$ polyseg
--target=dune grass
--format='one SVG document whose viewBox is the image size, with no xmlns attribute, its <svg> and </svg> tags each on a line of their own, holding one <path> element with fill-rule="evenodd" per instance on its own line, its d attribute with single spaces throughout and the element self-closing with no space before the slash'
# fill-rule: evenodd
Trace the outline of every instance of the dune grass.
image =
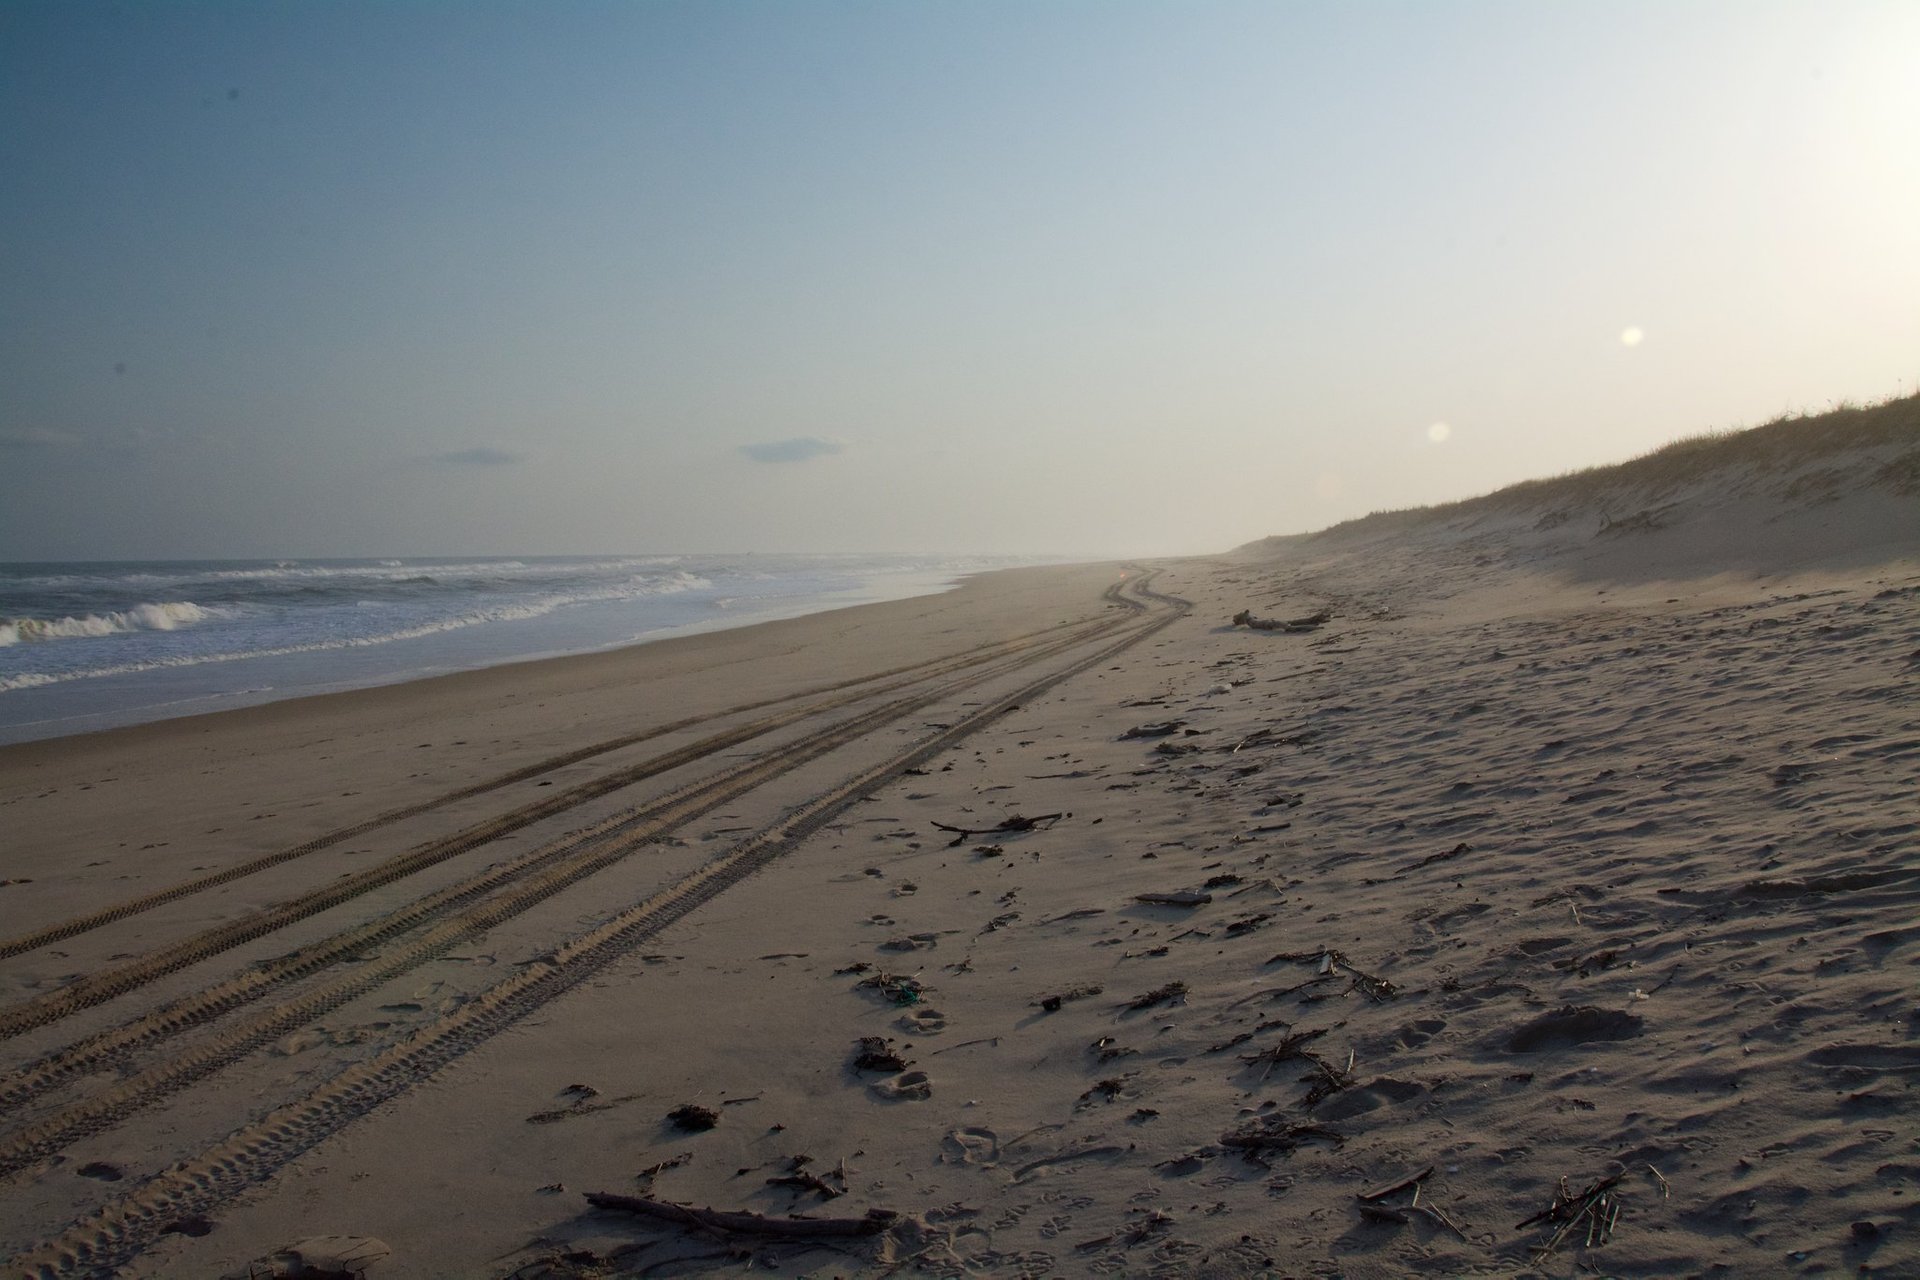
<svg viewBox="0 0 1920 1280">
<path fill-rule="evenodd" d="M 1476 497 L 1426 506 L 1379 511 L 1302 536 L 1312 538 L 1393 531 L 1468 516 L 1544 509 L 1550 511 L 1597 504 L 1629 491 L 1655 495 L 1736 471 L 1754 475 L 1784 474 L 1829 457 L 1840 462 L 1848 455 L 1889 446 L 1906 446 L 1870 477 L 1897 492 L 1920 495 L 1920 392 L 1865 406 L 1846 404 L 1821 413 L 1784 416 L 1757 427 L 1710 430 L 1688 436 L 1622 462 L 1584 468 L 1541 479 L 1524 481 Z"/>
</svg>

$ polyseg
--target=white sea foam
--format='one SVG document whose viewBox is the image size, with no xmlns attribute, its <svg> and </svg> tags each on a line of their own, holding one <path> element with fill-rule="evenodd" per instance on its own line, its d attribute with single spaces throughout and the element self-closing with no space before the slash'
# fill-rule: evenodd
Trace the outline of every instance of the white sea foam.
<svg viewBox="0 0 1920 1280">
<path fill-rule="evenodd" d="M 520 603 L 477 610 L 379 634 L 341 637 L 245 650 L 166 655 L 138 661 L 51 673 L 21 673 L 0 677 L 0 692 L 84 679 L 124 675 L 155 670 L 364 647 L 414 639 L 490 623 L 525 620 L 545 616 L 570 605 L 626 600 L 712 588 L 713 584 L 706 578 L 682 570 L 669 576 L 635 580 L 621 587 L 568 594 L 553 594 Z"/>
<path fill-rule="evenodd" d="M 142 630 L 170 631 L 219 616 L 218 612 L 190 602 L 141 603 L 124 611 L 53 619 L 23 618 L 0 620 L 0 646 L 66 639 L 98 637 Z"/>
</svg>

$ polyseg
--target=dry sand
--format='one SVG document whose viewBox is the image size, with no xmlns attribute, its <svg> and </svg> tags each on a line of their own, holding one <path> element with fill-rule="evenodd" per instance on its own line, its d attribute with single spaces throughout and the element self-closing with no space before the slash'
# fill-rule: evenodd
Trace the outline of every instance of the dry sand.
<svg viewBox="0 0 1920 1280">
<path fill-rule="evenodd" d="M 1919 997 L 1920 510 L 1881 449 L 1798 469 L 1394 519 L 1136 572 L 1109 565 L 991 575 L 958 592 L 664 644 L 0 751 L 7 938 L 179 884 L 519 769 L 525 775 L 0 960 L 7 1040 L 1 1242 L 24 1274 L 240 1275 L 303 1236 L 376 1237 L 370 1276 L 643 1276 L 753 1269 L 813 1275 L 1756 1275 L 1920 1273 Z M 875 1233 L 806 1240 L 680 1225 L 586 1204 L 582 1192 L 848 1225 L 886 1209 Z M 1291 633 L 1231 625 L 1238 612 L 1329 620 Z M 957 661 L 798 700 L 802 691 L 944 657 Z M 571 751 L 686 720 L 668 734 L 555 764 Z M 413 850 L 420 867 L 382 884 L 350 880 Z M 675 1124 L 681 1106 L 710 1110 L 711 1129 Z"/>
</svg>

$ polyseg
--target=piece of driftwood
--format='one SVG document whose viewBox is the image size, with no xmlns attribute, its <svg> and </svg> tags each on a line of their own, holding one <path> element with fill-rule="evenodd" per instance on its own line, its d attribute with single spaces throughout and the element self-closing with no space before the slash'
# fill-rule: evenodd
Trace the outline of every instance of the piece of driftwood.
<svg viewBox="0 0 1920 1280">
<path fill-rule="evenodd" d="M 1293 619 L 1264 619 L 1255 617 L 1250 610 L 1242 610 L 1232 618 L 1233 625 L 1244 626 L 1251 630 L 1290 633 L 1304 633 L 1316 630 L 1331 619 L 1330 611 L 1323 611 Z"/>
<path fill-rule="evenodd" d="M 1464 1243 L 1470 1239 L 1464 1230 L 1441 1210 L 1432 1204 L 1421 1204 L 1417 1203 L 1408 1207 L 1410 1212 L 1420 1213 L 1451 1232 Z"/>
<path fill-rule="evenodd" d="M 1552 1255 L 1571 1236 L 1584 1228 L 1584 1245 L 1589 1248 L 1606 1244 L 1620 1216 L 1621 1206 L 1614 1190 L 1624 1177 L 1623 1172 L 1593 1182 L 1583 1192 L 1573 1193 L 1563 1175 L 1549 1207 L 1515 1225 L 1518 1231 L 1536 1224 L 1557 1225 L 1557 1230 L 1534 1249 L 1536 1263 Z"/>
<path fill-rule="evenodd" d="M 1064 813 L 1052 813 L 1028 817 L 1017 815 L 1010 816 L 994 827 L 974 829 L 936 822 L 931 824 L 934 828 L 956 835 L 947 847 L 956 847 L 973 837 L 1041 830 L 1071 815 Z"/>
<path fill-rule="evenodd" d="M 1327 1034 L 1327 1027 L 1302 1031 L 1289 1031 L 1282 1041 L 1258 1052 L 1242 1056 L 1242 1061 L 1252 1066 L 1262 1067 L 1259 1081 L 1263 1082 L 1276 1066 L 1283 1062 L 1295 1060 L 1305 1061 L 1319 1065 L 1324 1073 L 1332 1070 L 1317 1055 L 1303 1046 Z"/>
<path fill-rule="evenodd" d="M 1309 1052 L 1301 1055 L 1310 1065 L 1311 1069 L 1300 1081 L 1312 1085 L 1300 1101 L 1300 1106 L 1311 1109 L 1333 1094 L 1355 1086 L 1357 1081 L 1353 1074 L 1354 1055 L 1351 1050 L 1344 1068 L 1338 1068 L 1317 1054 Z"/>
<path fill-rule="evenodd" d="M 1057 916 L 1044 919 L 1037 923 L 1044 925 L 1079 919 L 1094 917 L 1105 913 L 1105 909 L 1099 908 L 1079 908 Z"/>
<path fill-rule="evenodd" d="M 1464 1241 L 1469 1240 L 1462 1228 L 1436 1206 L 1420 1201 L 1425 1180 L 1434 1175 L 1435 1167 L 1430 1165 L 1419 1172 L 1371 1191 L 1356 1195 L 1357 1207 L 1362 1216 L 1374 1221 L 1404 1224 L 1411 1221 L 1410 1215 L 1418 1214 Z M 1398 1206 L 1384 1203 L 1388 1198 L 1409 1190 L 1413 1193 L 1407 1203 Z"/>
<path fill-rule="evenodd" d="M 1422 1171 L 1377 1189 L 1359 1194 L 1358 1199 L 1368 1202 L 1377 1202 L 1400 1192 L 1419 1185 L 1435 1172 L 1435 1167 L 1430 1165 Z"/>
<path fill-rule="evenodd" d="M 1129 740 L 1169 736 L 1181 730 L 1188 722 L 1182 718 L 1145 724 L 1130 728 L 1120 735 L 1121 741 Z"/>
<path fill-rule="evenodd" d="M 1450 860 L 1471 851 L 1471 846 L 1463 841 L 1445 852 L 1433 854 L 1409 864 L 1401 869 L 1396 875 L 1403 875 L 1420 868 L 1440 862 Z"/>
<path fill-rule="evenodd" d="M 1323 1126 L 1291 1123 L 1276 1114 L 1257 1119 L 1238 1129 L 1222 1134 L 1219 1140 L 1221 1145 L 1251 1154 L 1275 1151 L 1290 1153 L 1308 1141 L 1319 1140 L 1339 1146 L 1344 1144 L 1344 1135 Z"/>
<path fill-rule="evenodd" d="M 1266 963 L 1271 964 L 1283 962 L 1316 964 L 1319 977 L 1337 976 L 1343 972 L 1350 977 L 1351 989 L 1358 990 L 1377 1004 L 1400 995 L 1400 989 L 1389 980 L 1359 969 L 1343 951 L 1324 947 L 1319 950 L 1283 953 L 1271 957 Z"/>
<path fill-rule="evenodd" d="M 766 1185 L 788 1187 L 800 1192 L 814 1192 L 826 1199 L 836 1198 L 847 1193 L 845 1165 L 843 1159 L 831 1173 L 840 1180 L 841 1185 L 837 1187 L 806 1168 L 814 1161 L 810 1155 L 801 1154 L 789 1157 L 789 1170 L 786 1174 L 767 1179 Z"/>
<path fill-rule="evenodd" d="M 1174 1002 L 1183 1002 L 1189 987 L 1182 981 L 1176 980 L 1143 994 L 1124 1004 L 1123 1008 L 1133 1011 L 1145 1010 L 1161 1003 Z"/>
<path fill-rule="evenodd" d="M 1133 895 L 1136 901 L 1147 904 L 1181 907 L 1196 907 L 1210 903 L 1214 899 L 1210 893 L 1188 890 L 1166 892 L 1152 892 Z"/>
<path fill-rule="evenodd" d="M 686 1152 L 679 1155 L 644 1168 L 635 1176 L 639 1180 L 650 1179 L 667 1170 L 683 1166 L 692 1160 L 692 1152 Z"/>
<path fill-rule="evenodd" d="M 861 1237 L 881 1234 L 902 1217 L 897 1211 L 876 1208 L 859 1218 L 819 1218 L 792 1216 L 777 1217 L 748 1212 L 715 1210 L 641 1197 L 589 1191 L 584 1197 L 596 1208 L 617 1210 L 723 1233 L 799 1239 Z"/>
</svg>

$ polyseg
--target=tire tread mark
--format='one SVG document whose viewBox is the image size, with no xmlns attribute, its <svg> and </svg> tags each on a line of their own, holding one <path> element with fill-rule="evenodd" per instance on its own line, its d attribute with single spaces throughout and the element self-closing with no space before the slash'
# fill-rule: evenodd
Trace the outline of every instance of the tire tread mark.
<svg viewBox="0 0 1920 1280">
<path fill-rule="evenodd" d="M 756 711 L 785 702 L 830 694 L 947 662 L 978 650 L 970 650 L 770 698 L 739 704 L 705 716 L 692 717 L 609 739 L 550 757 L 439 796 L 401 806 L 295 845 L 132 899 L 13 938 L 0 940 L 0 960 L 23 954 L 192 895 L 273 868 L 375 830 L 466 799 L 473 798 L 602 755 L 718 719 Z M 1074 623 L 1063 623 L 979 648 L 995 649 L 1032 641 Z"/>
<path fill-rule="evenodd" d="M 868 697 L 884 689 L 829 700 L 767 716 L 578 785 L 556 795 L 418 845 L 378 865 L 337 879 L 293 898 L 214 927 L 113 968 L 89 973 L 59 988 L 0 1010 L 0 1039 L 12 1037 L 112 999 L 169 974 L 457 856 L 503 836 L 597 798 L 785 726 Z M 958 669 L 993 661 L 998 654 L 955 660 Z M 1085 629 L 1092 631 L 1109 623 L 1099 623 Z"/>
<path fill-rule="evenodd" d="M 503 915 L 490 903 L 467 914 L 486 923 L 460 930 L 414 956 L 412 946 L 398 954 L 412 959 L 375 967 L 384 982 L 583 878 L 605 868 L 677 826 L 878 726 L 994 674 L 974 675 L 873 709 L 763 756 L 686 785 L 582 831 L 575 832 L 363 924 L 339 932 L 44 1057 L 0 1081 L 0 1110 L 12 1110 L 76 1074 L 103 1068 L 138 1050 L 251 1002 L 277 986 L 308 976 L 343 958 L 372 949 L 551 864 L 561 864 L 513 896 L 521 905 Z M 23 1157 L 10 1144 L 0 1147 L 0 1175 L 8 1174 L 36 1155 L 55 1149 L 42 1134 Z M 317 1005 L 306 1016 L 289 1023 L 281 1021 L 247 1040 L 249 1049 L 337 1006 L 337 1000 Z M 1014 667 L 1048 658 L 1086 640 L 1071 636 L 1042 646 Z M 203 1076 L 210 1067 L 195 1058 L 174 1060 L 165 1071 L 170 1078 L 192 1067 Z M 123 1094 L 119 1088 L 108 1092 L 115 1099 L 160 1096 L 151 1083 Z M 79 1133 L 69 1123 L 46 1132 Z"/>
<path fill-rule="evenodd" d="M 810 801 L 773 827 L 748 839 L 666 889 L 563 945 L 549 958 L 494 986 L 465 1006 L 376 1057 L 349 1069 L 298 1101 L 284 1104 L 196 1156 L 181 1162 L 72 1225 L 62 1235 L 14 1259 L 9 1269 L 49 1280 L 81 1271 L 99 1272 L 135 1258 L 171 1222 L 188 1213 L 205 1212 L 263 1178 L 379 1104 L 401 1094 L 485 1040 L 631 951 L 635 946 L 761 868 L 899 772 L 933 757 L 1005 712 L 1138 643 L 1186 614 L 1181 600 L 1161 597 L 1175 608 L 1160 618 L 1131 629 L 1119 640 L 974 712 L 950 727 Z"/>
<path fill-rule="evenodd" d="M 275 987 L 318 972 L 334 961 L 369 950 L 565 857 L 584 858 L 583 869 L 567 874 L 549 892 L 610 865 L 638 845 L 628 844 L 610 858 L 580 850 L 593 838 L 610 838 L 681 806 L 672 822 L 652 822 L 641 844 L 698 814 L 684 810 L 684 802 L 718 786 L 725 789 L 721 799 L 699 807 L 700 813 L 803 761 L 796 753 L 825 738 L 845 735 L 845 721 L 782 748 L 778 758 L 789 763 L 768 771 L 765 756 L 686 785 L 595 826 L 573 833 L 361 925 L 345 929 L 109 1029 L 52 1052 L 0 1080 L 0 1111 L 16 1109 L 73 1075 L 110 1066 L 133 1053 L 220 1016 L 269 993 Z M 857 717 L 858 724 L 877 724 L 999 673 L 970 676 Z M 1067 634 L 1007 663 L 1001 671 L 1017 670 L 1091 640 L 1103 628 Z M 387 971 L 388 978 L 434 957 L 424 953 L 404 967 Z M 743 787 L 738 779 L 760 775 Z M 275 1036 L 298 1022 L 276 1028 Z"/>
</svg>

